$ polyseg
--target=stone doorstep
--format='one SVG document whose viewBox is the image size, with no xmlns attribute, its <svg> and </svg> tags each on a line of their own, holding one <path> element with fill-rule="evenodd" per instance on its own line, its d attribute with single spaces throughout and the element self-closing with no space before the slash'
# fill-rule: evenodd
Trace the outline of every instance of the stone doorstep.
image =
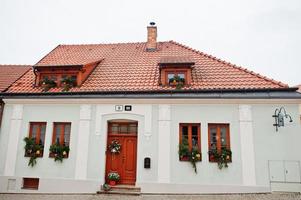
<svg viewBox="0 0 301 200">
<path fill-rule="evenodd" d="M 114 186 L 111 186 L 111 190 L 107 191 L 104 191 L 101 187 L 101 191 L 98 191 L 97 194 L 110 194 L 127 195 L 141 195 L 141 188 L 139 187 L 137 187 L 129 185 L 118 185 Z"/>
</svg>

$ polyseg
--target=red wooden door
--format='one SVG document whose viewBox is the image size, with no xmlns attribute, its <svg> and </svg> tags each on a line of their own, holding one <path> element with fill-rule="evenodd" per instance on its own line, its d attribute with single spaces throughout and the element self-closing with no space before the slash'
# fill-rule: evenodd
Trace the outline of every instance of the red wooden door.
<svg viewBox="0 0 301 200">
<path fill-rule="evenodd" d="M 137 151 L 137 123 L 109 123 L 108 130 L 108 137 L 107 144 L 109 145 L 112 141 L 116 140 L 121 144 L 121 148 L 120 153 L 116 154 L 111 153 L 107 147 L 106 158 L 106 180 L 108 183 L 107 176 L 108 172 L 118 172 L 120 175 L 120 179 L 119 184 L 124 184 L 135 185 L 136 177 L 136 173 Z"/>
</svg>

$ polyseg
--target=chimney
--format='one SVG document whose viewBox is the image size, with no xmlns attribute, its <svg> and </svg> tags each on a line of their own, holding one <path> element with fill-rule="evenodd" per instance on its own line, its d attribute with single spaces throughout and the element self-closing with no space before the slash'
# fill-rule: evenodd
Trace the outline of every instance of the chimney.
<svg viewBox="0 0 301 200">
<path fill-rule="evenodd" d="M 155 22 L 150 22 L 150 24 L 147 28 L 147 39 L 146 50 L 149 51 L 156 51 L 157 45 L 157 27 L 155 26 Z"/>
</svg>

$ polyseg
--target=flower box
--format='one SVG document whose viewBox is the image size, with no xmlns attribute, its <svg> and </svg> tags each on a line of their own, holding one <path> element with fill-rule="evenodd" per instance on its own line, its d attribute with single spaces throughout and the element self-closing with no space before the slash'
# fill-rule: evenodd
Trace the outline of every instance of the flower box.
<svg viewBox="0 0 301 200">
<path fill-rule="evenodd" d="M 43 150 L 39 150 L 41 151 L 35 153 L 36 157 L 43 157 Z M 30 157 L 34 156 L 34 153 L 30 153 L 26 151 L 25 152 L 24 158 L 25 157 Z"/>
<path fill-rule="evenodd" d="M 55 158 L 56 157 L 55 153 L 49 153 L 49 158 Z M 63 158 L 68 158 L 69 156 L 69 152 L 64 155 L 63 154 Z"/>
</svg>

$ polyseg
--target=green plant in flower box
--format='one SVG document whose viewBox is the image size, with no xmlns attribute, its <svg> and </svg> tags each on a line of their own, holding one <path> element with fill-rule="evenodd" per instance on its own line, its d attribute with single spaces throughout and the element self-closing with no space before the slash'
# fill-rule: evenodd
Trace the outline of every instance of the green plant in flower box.
<svg viewBox="0 0 301 200">
<path fill-rule="evenodd" d="M 219 151 L 216 149 L 212 149 L 208 152 L 210 157 L 215 161 L 217 162 L 218 166 L 219 169 L 226 168 L 228 167 L 228 163 L 231 162 L 232 153 L 231 150 L 228 149 L 224 147 L 220 149 L 222 150 L 220 151 Z"/>
<path fill-rule="evenodd" d="M 67 77 L 62 78 L 61 83 L 62 83 L 63 89 L 62 91 L 69 91 L 71 88 L 76 86 L 76 79 L 72 78 L 71 76 L 67 76 Z"/>
<path fill-rule="evenodd" d="M 46 92 L 50 90 L 51 88 L 55 88 L 57 85 L 57 83 L 53 80 L 46 77 L 41 81 L 41 85 L 42 87 L 44 92 Z"/>
<path fill-rule="evenodd" d="M 108 180 L 115 181 L 119 181 L 120 179 L 120 175 L 116 172 L 110 172 L 108 175 Z"/>
<path fill-rule="evenodd" d="M 185 138 L 183 138 L 181 144 L 179 146 L 179 152 L 178 150 L 180 160 L 184 160 L 185 159 L 189 160 L 190 151 L 189 148 L 188 140 Z"/>
<path fill-rule="evenodd" d="M 41 140 L 39 144 L 36 144 L 36 140 L 37 139 L 33 138 L 26 137 L 23 139 L 25 143 L 26 143 L 24 147 L 25 151 L 25 156 L 30 157 L 28 165 L 32 167 L 37 164 L 37 160 L 36 159 L 43 154 L 43 150 L 44 146 L 43 147 Z"/>
<path fill-rule="evenodd" d="M 63 159 L 68 156 L 70 150 L 69 146 L 62 145 L 58 142 L 54 143 L 56 144 L 51 145 L 49 150 L 50 152 L 54 157 L 54 161 L 58 161 L 63 162 Z"/>
<path fill-rule="evenodd" d="M 201 161 L 201 154 L 197 146 L 192 148 L 190 151 L 188 141 L 185 137 L 184 139 L 183 137 L 182 142 L 179 146 L 179 157 L 181 161 L 190 161 L 194 169 L 194 170 L 196 174 L 197 172 L 196 162 Z"/>
<path fill-rule="evenodd" d="M 179 77 L 181 76 L 175 75 L 173 78 L 169 79 L 169 84 L 177 87 L 176 88 L 176 89 L 180 89 L 184 86 L 185 80 L 186 79 Z"/>
</svg>

